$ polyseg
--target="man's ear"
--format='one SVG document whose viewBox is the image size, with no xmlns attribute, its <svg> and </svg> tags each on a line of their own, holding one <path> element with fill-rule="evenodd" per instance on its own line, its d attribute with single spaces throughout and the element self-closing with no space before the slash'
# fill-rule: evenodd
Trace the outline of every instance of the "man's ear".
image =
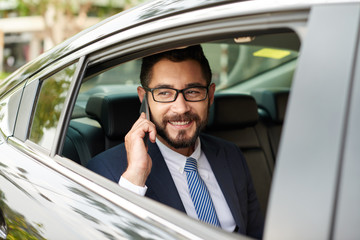
<svg viewBox="0 0 360 240">
<path fill-rule="evenodd" d="M 211 83 L 213 84 L 210 84 L 208 92 L 209 102 L 210 100 L 210 105 L 212 105 L 214 101 L 214 95 L 216 86 L 215 83 Z"/>
<path fill-rule="evenodd" d="M 142 102 L 146 92 L 145 89 L 140 86 L 138 88 L 137 86 L 137 91 L 140 102 Z"/>
</svg>

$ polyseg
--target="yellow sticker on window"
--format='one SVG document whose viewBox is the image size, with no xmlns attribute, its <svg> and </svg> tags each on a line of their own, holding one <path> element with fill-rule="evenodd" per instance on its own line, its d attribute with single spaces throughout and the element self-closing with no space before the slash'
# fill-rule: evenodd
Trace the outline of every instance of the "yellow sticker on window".
<svg viewBox="0 0 360 240">
<path fill-rule="evenodd" d="M 291 54 L 291 52 L 290 51 L 275 49 L 267 48 L 263 48 L 253 53 L 253 56 L 259 57 L 270 58 L 277 59 L 281 59 Z"/>
</svg>

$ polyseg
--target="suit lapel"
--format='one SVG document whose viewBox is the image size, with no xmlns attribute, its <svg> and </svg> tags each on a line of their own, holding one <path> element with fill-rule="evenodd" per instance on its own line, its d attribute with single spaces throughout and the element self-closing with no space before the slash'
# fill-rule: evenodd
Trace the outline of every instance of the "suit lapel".
<svg viewBox="0 0 360 240">
<path fill-rule="evenodd" d="M 160 151 L 157 145 L 152 143 L 149 140 L 148 144 L 149 148 L 148 152 L 152 159 L 152 169 L 150 174 L 146 182 L 148 189 L 146 195 L 147 196 L 155 200 L 172 207 L 181 211 L 185 213 L 185 209 L 183 205 L 178 192 L 171 176 L 170 172 Z"/>
<path fill-rule="evenodd" d="M 240 207 L 240 201 L 232 176 L 230 169 L 231 167 L 226 159 L 229 158 L 228 154 L 218 144 L 208 140 L 208 139 L 201 136 L 201 140 L 202 150 L 205 154 L 207 158 L 225 198 L 240 232 L 245 233 L 246 231 L 245 225 Z M 150 142 L 148 142 L 149 149 L 149 153 L 152 159 L 152 170 L 146 182 L 148 189 L 146 195 L 151 198 L 162 203 L 186 213 L 180 197 L 164 159 L 157 145 Z"/>
<path fill-rule="evenodd" d="M 219 143 L 215 144 L 207 139 L 208 138 L 201 137 L 201 142 L 202 150 L 205 154 L 208 160 L 213 172 L 225 198 L 233 216 L 236 223 L 239 228 L 239 232 L 246 232 L 245 225 L 241 212 L 240 205 L 240 200 L 237 193 L 232 176 L 229 165 L 227 159 L 229 158 L 228 153 L 226 154 L 223 148 L 219 147 Z"/>
</svg>

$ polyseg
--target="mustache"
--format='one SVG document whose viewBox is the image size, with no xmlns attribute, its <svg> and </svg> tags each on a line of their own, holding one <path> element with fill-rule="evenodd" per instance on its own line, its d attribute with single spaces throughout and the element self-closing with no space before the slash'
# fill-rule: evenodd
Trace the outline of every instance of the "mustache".
<svg viewBox="0 0 360 240">
<path fill-rule="evenodd" d="M 191 112 L 187 112 L 183 114 L 177 114 L 169 116 L 164 116 L 163 121 L 165 123 L 170 121 L 174 122 L 175 121 L 199 121 L 200 119 L 200 117 L 196 114 Z"/>
</svg>

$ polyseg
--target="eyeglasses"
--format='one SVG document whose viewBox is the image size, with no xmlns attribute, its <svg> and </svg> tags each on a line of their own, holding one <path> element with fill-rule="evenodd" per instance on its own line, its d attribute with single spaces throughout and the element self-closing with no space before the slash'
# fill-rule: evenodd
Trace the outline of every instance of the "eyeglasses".
<svg viewBox="0 0 360 240">
<path fill-rule="evenodd" d="M 180 90 L 172 88 L 161 87 L 157 88 L 151 88 L 143 87 L 146 91 L 150 91 L 152 94 L 153 100 L 156 102 L 165 103 L 174 102 L 177 98 L 179 93 L 183 94 L 185 100 L 191 102 L 197 102 L 202 101 L 206 99 L 208 94 L 208 87 L 202 86 L 198 86 L 194 87 L 190 87 Z"/>
</svg>

